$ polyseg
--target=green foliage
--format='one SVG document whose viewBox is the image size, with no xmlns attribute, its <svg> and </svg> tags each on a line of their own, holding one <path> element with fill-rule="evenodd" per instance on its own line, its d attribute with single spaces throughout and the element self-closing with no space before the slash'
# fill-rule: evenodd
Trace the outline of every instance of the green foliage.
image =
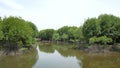
<svg viewBox="0 0 120 68">
<path fill-rule="evenodd" d="M 79 42 L 82 38 L 83 40 L 82 28 L 81 27 L 79 28 L 75 26 L 69 26 L 71 27 L 65 26 L 61 27 L 63 28 L 58 29 L 58 31 L 57 31 L 60 35 L 61 38 L 65 33 L 68 37 L 66 40 L 66 41 L 75 42 Z M 61 40 L 63 40 L 62 37 Z"/>
<path fill-rule="evenodd" d="M 78 37 L 80 41 L 84 40 L 84 36 L 82 30 L 82 26 L 80 26 L 76 32 L 78 32 Z"/>
<path fill-rule="evenodd" d="M 102 14 L 104 15 L 100 15 L 98 18 L 98 19 L 100 22 L 101 31 L 101 35 L 104 35 L 113 39 L 114 42 L 118 42 L 120 41 L 116 41 L 120 39 L 120 18 L 112 15 Z"/>
<path fill-rule="evenodd" d="M 10 17 L 6 17 L 2 19 L 0 19 L 0 40 L 6 43 L 8 43 L 7 47 L 8 46 L 20 46 L 18 45 L 22 46 L 25 45 L 23 46 L 30 45 L 35 42 L 33 40 L 37 33 L 37 29 L 35 25 L 31 22 L 26 21 L 23 19 L 19 17 L 15 17 L 11 16 Z"/>
<path fill-rule="evenodd" d="M 68 32 L 69 39 L 77 39 L 78 37 L 78 33 L 77 32 L 78 28 L 74 26 L 73 27 L 69 27 Z"/>
<path fill-rule="evenodd" d="M 67 41 L 68 39 L 68 35 L 64 33 L 61 37 L 61 38 L 63 41 Z"/>
<path fill-rule="evenodd" d="M 101 15 L 97 18 L 91 18 L 86 20 L 83 26 L 82 30 L 84 37 L 85 35 L 86 40 L 90 40 L 90 43 L 93 43 L 95 38 L 94 36 L 98 37 L 102 37 L 100 38 L 99 38 L 102 44 L 106 44 L 109 43 L 109 40 L 110 42 L 112 38 L 112 43 L 116 43 L 120 42 L 119 40 L 120 38 L 120 18 L 115 16 L 106 14 L 103 14 Z M 108 37 L 110 38 L 105 38 Z"/>
<path fill-rule="evenodd" d="M 52 40 L 54 32 L 56 32 L 52 29 L 44 29 L 46 30 L 41 30 L 39 33 L 39 38 L 42 40 Z"/>
<path fill-rule="evenodd" d="M 4 18 L 2 23 L 3 27 L 2 29 L 4 34 L 4 40 L 12 42 L 16 42 L 15 43 L 22 40 L 22 43 L 23 41 L 25 45 L 26 44 L 25 40 L 28 40 L 28 37 L 32 36 L 32 32 L 33 34 L 31 27 L 26 23 L 27 22 L 23 20 L 23 19 L 15 17 L 7 17 L 9 18 Z"/>
<path fill-rule="evenodd" d="M 0 21 L 0 40 L 3 40 L 4 36 L 2 29 L 2 23 Z M 1 21 L 2 21 L 2 20 L 1 19 Z"/>
<path fill-rule="evenodd" d="M 59 34 L 61 36 L 64 34 L 68 34 L 68 31 L 69 27 L 68 26 L 64 26 L 57 30 L 57 31 Z"/>
<path fill-rule="evenodd" d="M 51 33 L 52 37 L 53 40 L 56 40 L 56 41 L 59 40 L 60 41 L 78 42 L 84 38 L 82 33 L 82 27 L 79 28 L 75 26 L 70 26 L 69 28 L 68 26 L 63 26 L 63 27 L 61 27 L 60 29 L 56 30 L 56 32 L 54 31 L 54 33 Z M 45 29 L 45 30 L 42 30 L 39 32 L 39 37 L 41 40 L 51 40 L 51 39 L 49 39 L 49 37 L 48 36 L 50 32 L 47 31 L 50 31 L 50 29 Z M 51 38 L 51 37 L 50 38 Z"/>
<path fill-rule="evenodd" d="M 53 35 L 53 40 L 58 41 L 60 38 L 59 34 L 55 32 Z"/>
<path fill-rule="evenodd" d="M 47 39 L 45 30 L 41 30 L 39 33 L 39 38 L 42 40 L 46 40 Z"/>
<path fill-rule="evenodd" d="M 90 44 L 94 44 L 94 43 L 98 42 L 97 37 L 95 36 L 91 38 L 90 37 L 89 42 Z"/>
<path fill-rule="evenodd" d="M 103 44 L 111 43 L 113 40 L 111 38 L 104 36 L 100 37 L 99 36 L 99 41 Z"/>
<path fill-rule="evenodd" d="M 33 36 L 33 37 L 37 37 L 38 35 L 38 30 L 36 26 L 31 22 L 27 22 L 30 27 L 32 28 Z"/>
<path fill-rule="evenodd" d="M 90 44 L 96 44 L 94 43 L 105 44 L 113 42 L 112 41 L 112 39 L 105 36 L 97 37 L 95 36 L 89 39 L 89 41 Z"/>
<path fill-rule="evenodd" d="M 83 35 L 87 38 L 89 38 L 93 36 L 99 36 L 100 32 L 101 34 L 101 29 L 99 24 L 100 24 L 98 20 L 95 18 L 90 18 L 92 19 L 88 19 L 85 21 L 82 29 L 83 29 Z"/>
<path fill-rule="evenodd" d="M 53 40 L 51 39 L 55 40 L 66 41 L 72 42 L 76 42 L 85 41 L 83 40 L 89 41 L 90 44 L 98 43 L 99 44 L 106 44 L 110 43 L 108 44 L 120 43 L 120 18 L 113 15 L 107 14 L 103 14 L 99 16 L 97 17 L 99 18 L 89 18 L 84 22 L 83 26 L 80 26 L 79 28 L 75 26 L 64 26 L 57 30 L 55 31 L 57 32 L 55 32 L 50 29 L 42 30 L 39 32 L 39 36 L 41 40 Z"/>
<path fill-rule="evenodd" d="M 68 41 L 73 42 L 78 42 L 82 40 L 83 39 L 82 28 L 80 26 L 80 28 L 73 26 L 71 27 L 69 27 L 68 32 L 68 39 L 69 37 Z"/>
</svg>

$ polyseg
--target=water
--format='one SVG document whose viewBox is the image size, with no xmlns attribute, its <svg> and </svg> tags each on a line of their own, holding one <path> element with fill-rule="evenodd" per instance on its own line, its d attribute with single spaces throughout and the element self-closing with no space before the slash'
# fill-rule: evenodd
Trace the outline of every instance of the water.
<svg viewBox="0 0 120 68">
<path fill-rule="evenodd" d="M 120 53 L 112 53 L 108 55 L 109 54 L 100 54 L 98 55 L 90 54 L 79 50 L 71 49 L 75 46 L 73 45 L 65 45 L 49 44 L 39 44 L 41 45 L 37 46 L 36 50 L 32 51 L 29 53 L 24 55 L 18 56 L 0 56 L 0 68 L 119 68 L 120 66 Z"/>
<path fill-rule="evenodd" d="M 36 63 L 33 67 L 34 68 L 81 68 L 81 66 L 77 63 L 81 62 L 79 60 L 78 61 L 76 57 L 66 57 L 62 56 L 56 49 L 53 53 L 48 53 L 40 51 L 38 47 L 37 48 L 39 58 Z M 47 59 L 47 63 L 46 61 Z"/>
<path fill-rule="evenodd" d="M 33 51 L 30 52 L 30 53 L 23 55 L 9 56 L 0 56 L 0 68 L 30 68 L 36 63 L 38 56 L 37 55 L 37 51 L 35 50 Z"/>
</svg>

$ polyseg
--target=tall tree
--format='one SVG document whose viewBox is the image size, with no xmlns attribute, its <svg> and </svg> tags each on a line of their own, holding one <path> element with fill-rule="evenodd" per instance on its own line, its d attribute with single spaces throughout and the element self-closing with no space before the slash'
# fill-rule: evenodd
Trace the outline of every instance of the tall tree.
<svg viewBox="0 0 120 68">
<path fill-rule="evenodd" d="M 2 29 L 4 36 L 3 41 L 4 41 L 10 45 L 14 45 L 13 44 L 18 46 L 19 45 L 31 45 L 32 43 L 31 39 L 33 38 L 33 32 L 31 26 L 29 26 L 27 22 L 23 19 L 19 17 L 15 17 L 12 16 L 8 17 L 3 18 L 2 25 Z"/>
<path fill-rule="evenodd" d="M 2 20 L 0 16 L 0 39 L 1 41 L 4 37 L 2 29 Z"/>
<path fill-rule="evenodd" d="M 46 30 L 42 30 L 39 32 L 39 36 L 41 40 L 52 40 L 53 35 L 54 33 L 54 29 L 44 29 Z"/>
<path fill-rule="evenodd" d="M 59 33 L 60 37 L 61 36 L 64 34 L 68 34 L 68 31 L 69 27 L 68 26 L 64 26 L 60 28 L 56 31 Z"/>
<path fill-rule="evenodd" d="M 89 38 L 95 36 L 99 36 L 100 32 L 101 34 L 101 29 L 99 24 L 100 24 L 98 20 L 95 18 L 90 18 L 92 19 L 88 19 L 85 21 L 82 29 L 83 29 L 83 35 L 87 38 Z"/>
<path fill-rule="evenodd" d="M 37 37 L 38 33 L 38 29 L 37 29 L 36 25 L 31 22 L 27 21 L 28 25 L 32 28 L 33 33 L 33 37 Z"/>
<path fill-rule="evenodd" d="M 58 33 L 56 31 L 53 35 L 53 40 L 57 41 L 60 40 L 60 37 Z"/>
<path fill-rule="evenodd" d="M 119 39 L 120 39 L 120 30 L 119 32 L 120 28 L 120 18 L 115 16 L 106 14 L 103 14 L 99 16 L 98 19 L 100 22 L 101 31 L 101 35 L 104 35 L 113 39 L 114 43 L 115 42 Z"/>
<path fill-rule="evenodd" d="M 101 39 L 101 41 L 105 41 L 108 42 L 105 40 L 104 39 L 104 38 L 109 39 L 111 38 L 113 41 L 113 43 L 120 42 L 118 39 L 120 39 L 120 18 L 109 14 L 110 15 L 106 14 L 104 14 L 100 15 L 97 19 L 95 18 L 91 18 L 86 20 L 83 26 L 83 33 L 87 40 L 89 40 L 91 37 L 93 40 L 95 35 L 96 37 Z M 107 41 L 109 42 L 109 40 Z"/>
</svg>

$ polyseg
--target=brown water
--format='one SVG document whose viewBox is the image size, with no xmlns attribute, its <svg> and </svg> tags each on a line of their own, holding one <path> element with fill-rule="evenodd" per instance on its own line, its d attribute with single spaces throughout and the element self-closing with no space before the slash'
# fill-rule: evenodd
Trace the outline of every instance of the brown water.
<svg viewBox="0 0 120 68">
<path fill-rule="evenodd" d="M 73 45 L 63 45 L 49 44 L 45 45 L 47 44 L 39 44 L 36 49 L 37 49 L 36 51 L 32 51 L 31 53 L 25 55 L 17 56 L 1 56 L 0 59 L 0 68 L 120 68 L 120 53 L 103 54 L 96 54 L 98 55 L 90 54 L 79 50 L 71 49 L 75 46 Z"/>
</svg>

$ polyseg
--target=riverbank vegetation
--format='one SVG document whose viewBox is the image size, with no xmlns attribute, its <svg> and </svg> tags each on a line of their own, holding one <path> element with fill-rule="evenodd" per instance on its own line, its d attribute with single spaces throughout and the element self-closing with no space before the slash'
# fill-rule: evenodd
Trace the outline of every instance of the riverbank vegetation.
<svg viewBox="0 0 120 68">
<path fill-rule="evenodd" d="M 37 36 L 38 31 L 36 26 L 31 22 L 25 20 L 20 17 L 9 16 L 9 17 L 0 18 L 0 49 L 3 50 L 4 50 L 5 54 L 7 54 L 12 51 L 16 51 L 15 52 L 19 50 L 20 48 L 27 47 L 29 49 L 35 41 L 35 37 Z"/>
<path fill-rule="evenodd" d="M 59 30 L 49 29 L 42 30 L 39 32 L 39 36 L 40 40 L 55 41 L 76 43 L 88 43 L 88 46 L 97 45 L 96 49 L 97 48 L 98 48 L 99 45 L 101 47 L 102 45 L 102 48 L 106 47 L 111 49 L 114 50 L 120 50 L 119 44 L 120 44 L 120 18 L 116 16 L 109 14 L 102 14 L 96 18 L 89 18 L 86 20 L 85 21 L 83 25 L 79 27 L 73 26 L 64 26 L 58 29 Z M 84 47 L 83 45 L 82 47 Z"/>
<path fill-rule="evenodd" d="M 24 50 L 25 47 L 26 48 L 30 49 L 35 42 L 35 38 L 37 38 L 37 40 L 48 42 L 49 41 L 68 43 L 74 43 L 80 45 L 77 49 L 81 49 L 89 51 L 90 50 L 99 50 L 104 51 L 104 49 L 111 50 L 120 51 L 120 17 L 115 16 L 110 14 L 102 14 L 95 18 L 89 18 L 83 22 L 85 23 L 79 27 L 73 26 L 64 26 L 56 30 L 52 29 L 45 29 L 38 32 L 37 28 L 32 22 L 28 21 L 25 20 L 20 17 L 9 16 L 9 17 L 0 18 L 0 50 L 4 51 L 6 55 L 7 54 L 12 51 L 16 52 L 16 51 L 20 50 Z M 88 44 L 86 45 L 82 45 L 83 43 Z M 19 49 L 22 48 L 24 48 L 23 49 Z"/>
</svg>

